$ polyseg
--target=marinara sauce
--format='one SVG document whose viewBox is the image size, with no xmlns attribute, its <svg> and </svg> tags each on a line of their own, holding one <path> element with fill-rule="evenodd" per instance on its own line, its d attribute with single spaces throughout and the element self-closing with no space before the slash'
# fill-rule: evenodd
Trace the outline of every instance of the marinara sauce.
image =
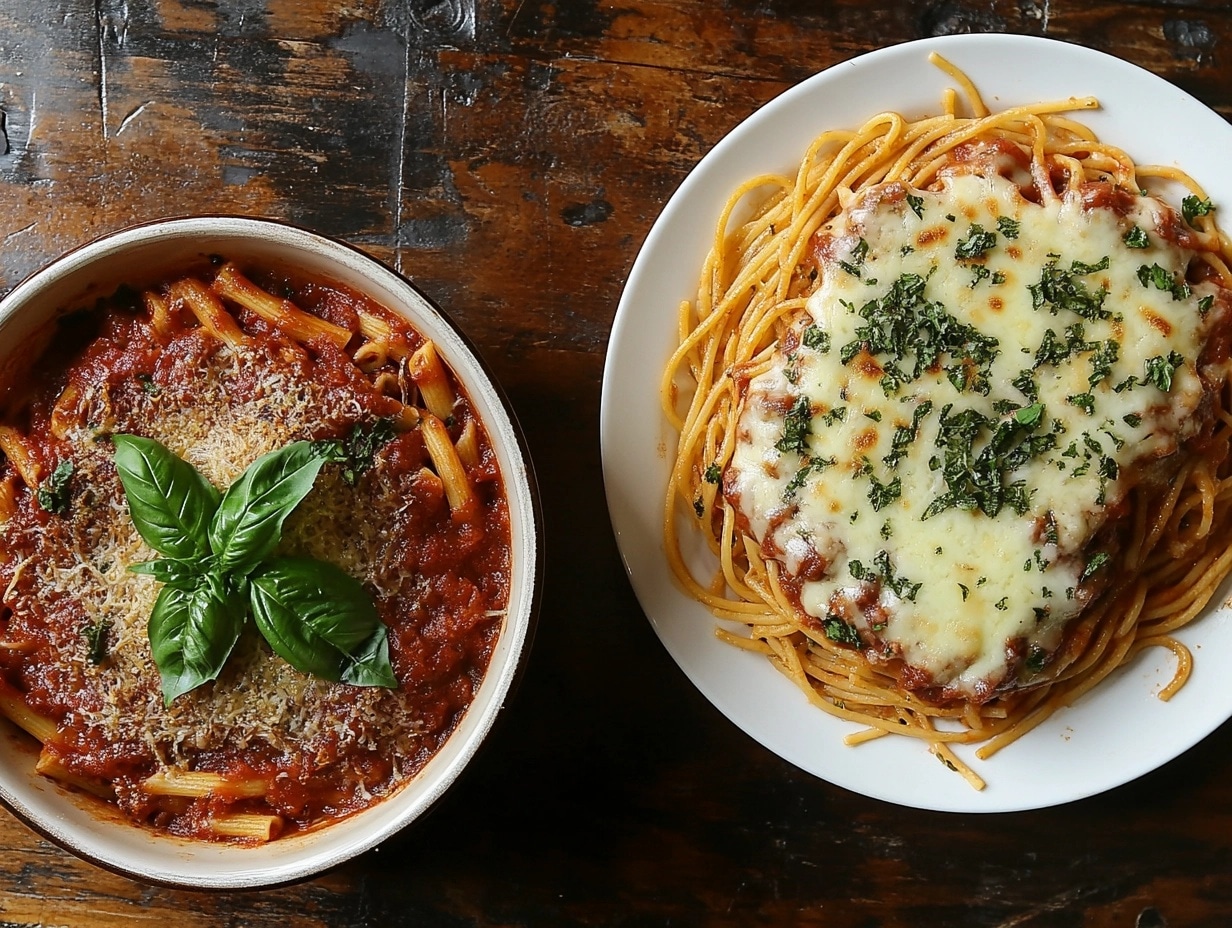
<svg viewBox="0 0 1232 928">
<path fill-rule="evenodd" d="M 413 777 L 443 744 L 473 700 L 500 632 L 509 594 L 510 528 L 504 485 L 488 435 L 450 371 L 423 359 L 432 346 L 400 317 L 341 285 L 217 261 L 138 292 L 127 290 L 61 319 L 36 364 L 3 387 L 0 507 L 0 696 L 42 721 L 40 771 L 107 798 L 134 819 L 181 835 L 226 840 L 257 840 L 325 824 L 371 804 Z M 274 653 L 249 620 L 217 677 L 166 703 L 147 628 L 162 583 L 128 568 L 158 556 L 137 533 L 114 461 L 118 433 L 160 441 L 222 492 L 259 456 L 298 440 L 347 446 L 348 460 L 323 465 L 310 491 L 286 519 L 276 555 L 326 561 L 363 585 L 384 627 L 396 687 L 339 684 L 297 670 Z M 452 479 L 424 435 L 429 416 L 441 425 L 455 456 Z M 226 273 L 258 294 L 256 311 L 219 282 Z M 195 794 L 169 795 L 168 782 L 210 784 Z M 460 504 L 449 495 L 460 471 L 468 494 Z M 269 834 L 252 837 L 251 823 L 268 820 Z"/>
</svg>

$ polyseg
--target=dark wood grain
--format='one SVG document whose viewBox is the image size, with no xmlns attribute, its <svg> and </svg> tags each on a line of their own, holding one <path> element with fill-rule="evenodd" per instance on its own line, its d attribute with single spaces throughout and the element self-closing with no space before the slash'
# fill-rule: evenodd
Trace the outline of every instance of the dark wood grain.
<svg viewBox="0 0 1232 928">
<path fill-rule="evenodd" d="M 409 275 L 464 326 L 509 393 L 527 433 L 543 493 L 548 543 L 546 593 L 534 652 L 521 687 L 477 761 L 431 815 L 369 854 L 306 884 L 259 893 L 195 894 L 144 886 L 74 859 L 0 812 L 0 925 L 350 926 L 781 925 L 876 928 L 948 925 L 987 928 L 1148 928 L 1232 925 L 1232 726 L 1137 783 L 1062 808 L 1012 815 L 959 816 L 900 809 L 835 788 L 787 765 L 736 730 L 692 688 L 656 640 L 624 577 L 604 508 L 598 440 L 599 392 L 606 341 L 625 276 L 658 211 L 695 162 L 746 115 L 807 75 L 876 47 L 945 32 L 1002 31 L 1052 36 L 1107 51 L 1152 70 L 1232 116 L 1232 8 L 1227 3 L 853 0 L 624 0 L 620 3 L 525 0 L 154 0 L 10 0 L 0 8 L 0 288 L 5 289 L 74 244 L 135 222 L 177 214 L 221 212 L 280 217 L 353 242 Z"/>
</svg>

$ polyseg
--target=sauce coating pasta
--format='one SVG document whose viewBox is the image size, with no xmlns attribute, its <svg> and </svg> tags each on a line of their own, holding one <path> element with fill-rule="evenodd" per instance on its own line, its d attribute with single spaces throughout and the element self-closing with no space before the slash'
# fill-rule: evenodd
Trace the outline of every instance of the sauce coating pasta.
<svg viewBox="0 0 1232 928">
<path fill-rule="evenodd" d="M 442 745 L 470 705 L 499 635 L 509 594 L 510 534 L 504 484 L 482 423 L 444 365 L 437 360 L 426 387 L 410 360 L 432 346 L 399 316 L 334 283 L 218 260 L 138 293 L 126 291 L 62 318 L 37 365 L 3 385 L 0 550 L 0 709 L 43 742 L 39 771 L 112 800 L 133 819 L 191 837 L 251 842 L 314 827 L 368 806 L 413 777 Z M 146 629 L 162 583 L 128 568 L 156 556 L 134 527 L 116 466 L 112 435 L 154 438 L 220 489 L 229 486 L 260 456 L 303 440 L 336 449 L 305 498 L 285 520 L 277 556 L 327 562 L 363 585 L 385 630 L 396 687 L 348 685 L 295 670 L 248 626 L 216 679 L 165 702 Z M 430 390 L 438 414 L 424 408 Z"/>
</svg>

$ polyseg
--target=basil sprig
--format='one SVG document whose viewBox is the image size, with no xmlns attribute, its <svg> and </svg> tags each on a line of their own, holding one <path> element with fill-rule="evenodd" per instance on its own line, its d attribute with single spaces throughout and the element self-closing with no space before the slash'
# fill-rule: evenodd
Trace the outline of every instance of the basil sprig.
<svg viewBox="0 0 1232 928">
<path fill-rule="evenodd" d="M 149 618 L 148 632 L 166 706 L 179 696 L 219 676 L 250 616 L 275 653 L 299 670 L 331 681 L 366 686 L 397 686 L 389 659 L 387 633 L 373 602 L 360 583 L 337 567 L 311 558 L 274 556 L 285 520 L 310 491 L 328 456 L 319 445 L 301 440 L 258 458 L 222 495 L 195 468 L 155 440 L 132 435 L 114 435 L 116 465 L 137 532 L 163 557 L 129 566 L 131 571 L 151 576 L 164 584 Z"/>
</svg>

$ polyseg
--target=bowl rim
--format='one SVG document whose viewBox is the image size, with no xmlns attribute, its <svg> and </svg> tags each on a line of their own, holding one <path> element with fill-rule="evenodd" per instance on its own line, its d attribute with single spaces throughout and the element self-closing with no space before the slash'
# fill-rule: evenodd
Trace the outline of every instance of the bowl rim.
<svg viewBox="0 0 1232 928">
<path fill-rule="evenodd" d="M 324 250 L 331 265 L 348 255 L 365 276 L 386 274 L 393 285 L 405 288 L 447 328 L 474 367 L 473 379 L 491 394 L 493 411 L 505 416 L 499 424 L 483 420 L 492 441 L 504 444 L 516 473 L 502 467 L 502 477 L 511 511 L 517 504 L 524 517 L 527 591 L 518 615 L 507 615 L 501 637 L 516 631 L 504 664 L 495 668 L 490 661 L 482 681 L 495 677 L 495 688 L 486 711 L 456 757 L 436 774 L 437 779 L 420 803 L 362 837 L 328 852 L 313 851 L 267 868 L 251 879 L 240 869 L 201 881 L 182 871 L 153 874 L 118 857 L 105 857 L 75 835 L 72 824 L 60 832 L 18 800 L 6 782 L 0 778 L 0 803 L 24 825 L 58 847 L 106 871 L 151 885 L 205 892 L 269 889 L 304 882 L 354 859 L 430 815 L 489 742 L 493 728 L 505 717 L 527 671 L 544 596 L 546 551 L 542 500 L 527 439 L 510 399 L 491 366 L 457 321 L 405 274 L 346 240 L 281 219 L 222 213 L 169 216 L 130 225 L 100 235 L 72 247 L 24 277 L 0 299 L 0 324 L 60 279 L 139 245 L 201 237 L 262 238 L 262 232 L 278 231 L 283 248 L 304 249 L 313 244 Z M 99 803 L 97 821 L 147 834 L 153 840 L 242 855 L 249 847 L 179 838 L 128 820 L 116 813 L 112 822 L 107 804 Z M 397 798 L 425 772 L 420 771 L 375 803 L 303 834 L 316 836 Z M 438 757 L 464 724 L 474 703 L 432 757 Z M 59 306 L 47 313 L 48 322 L 54 318 Z M 0 341 L 0 355 L 10 349 Z"/>
</svg>

